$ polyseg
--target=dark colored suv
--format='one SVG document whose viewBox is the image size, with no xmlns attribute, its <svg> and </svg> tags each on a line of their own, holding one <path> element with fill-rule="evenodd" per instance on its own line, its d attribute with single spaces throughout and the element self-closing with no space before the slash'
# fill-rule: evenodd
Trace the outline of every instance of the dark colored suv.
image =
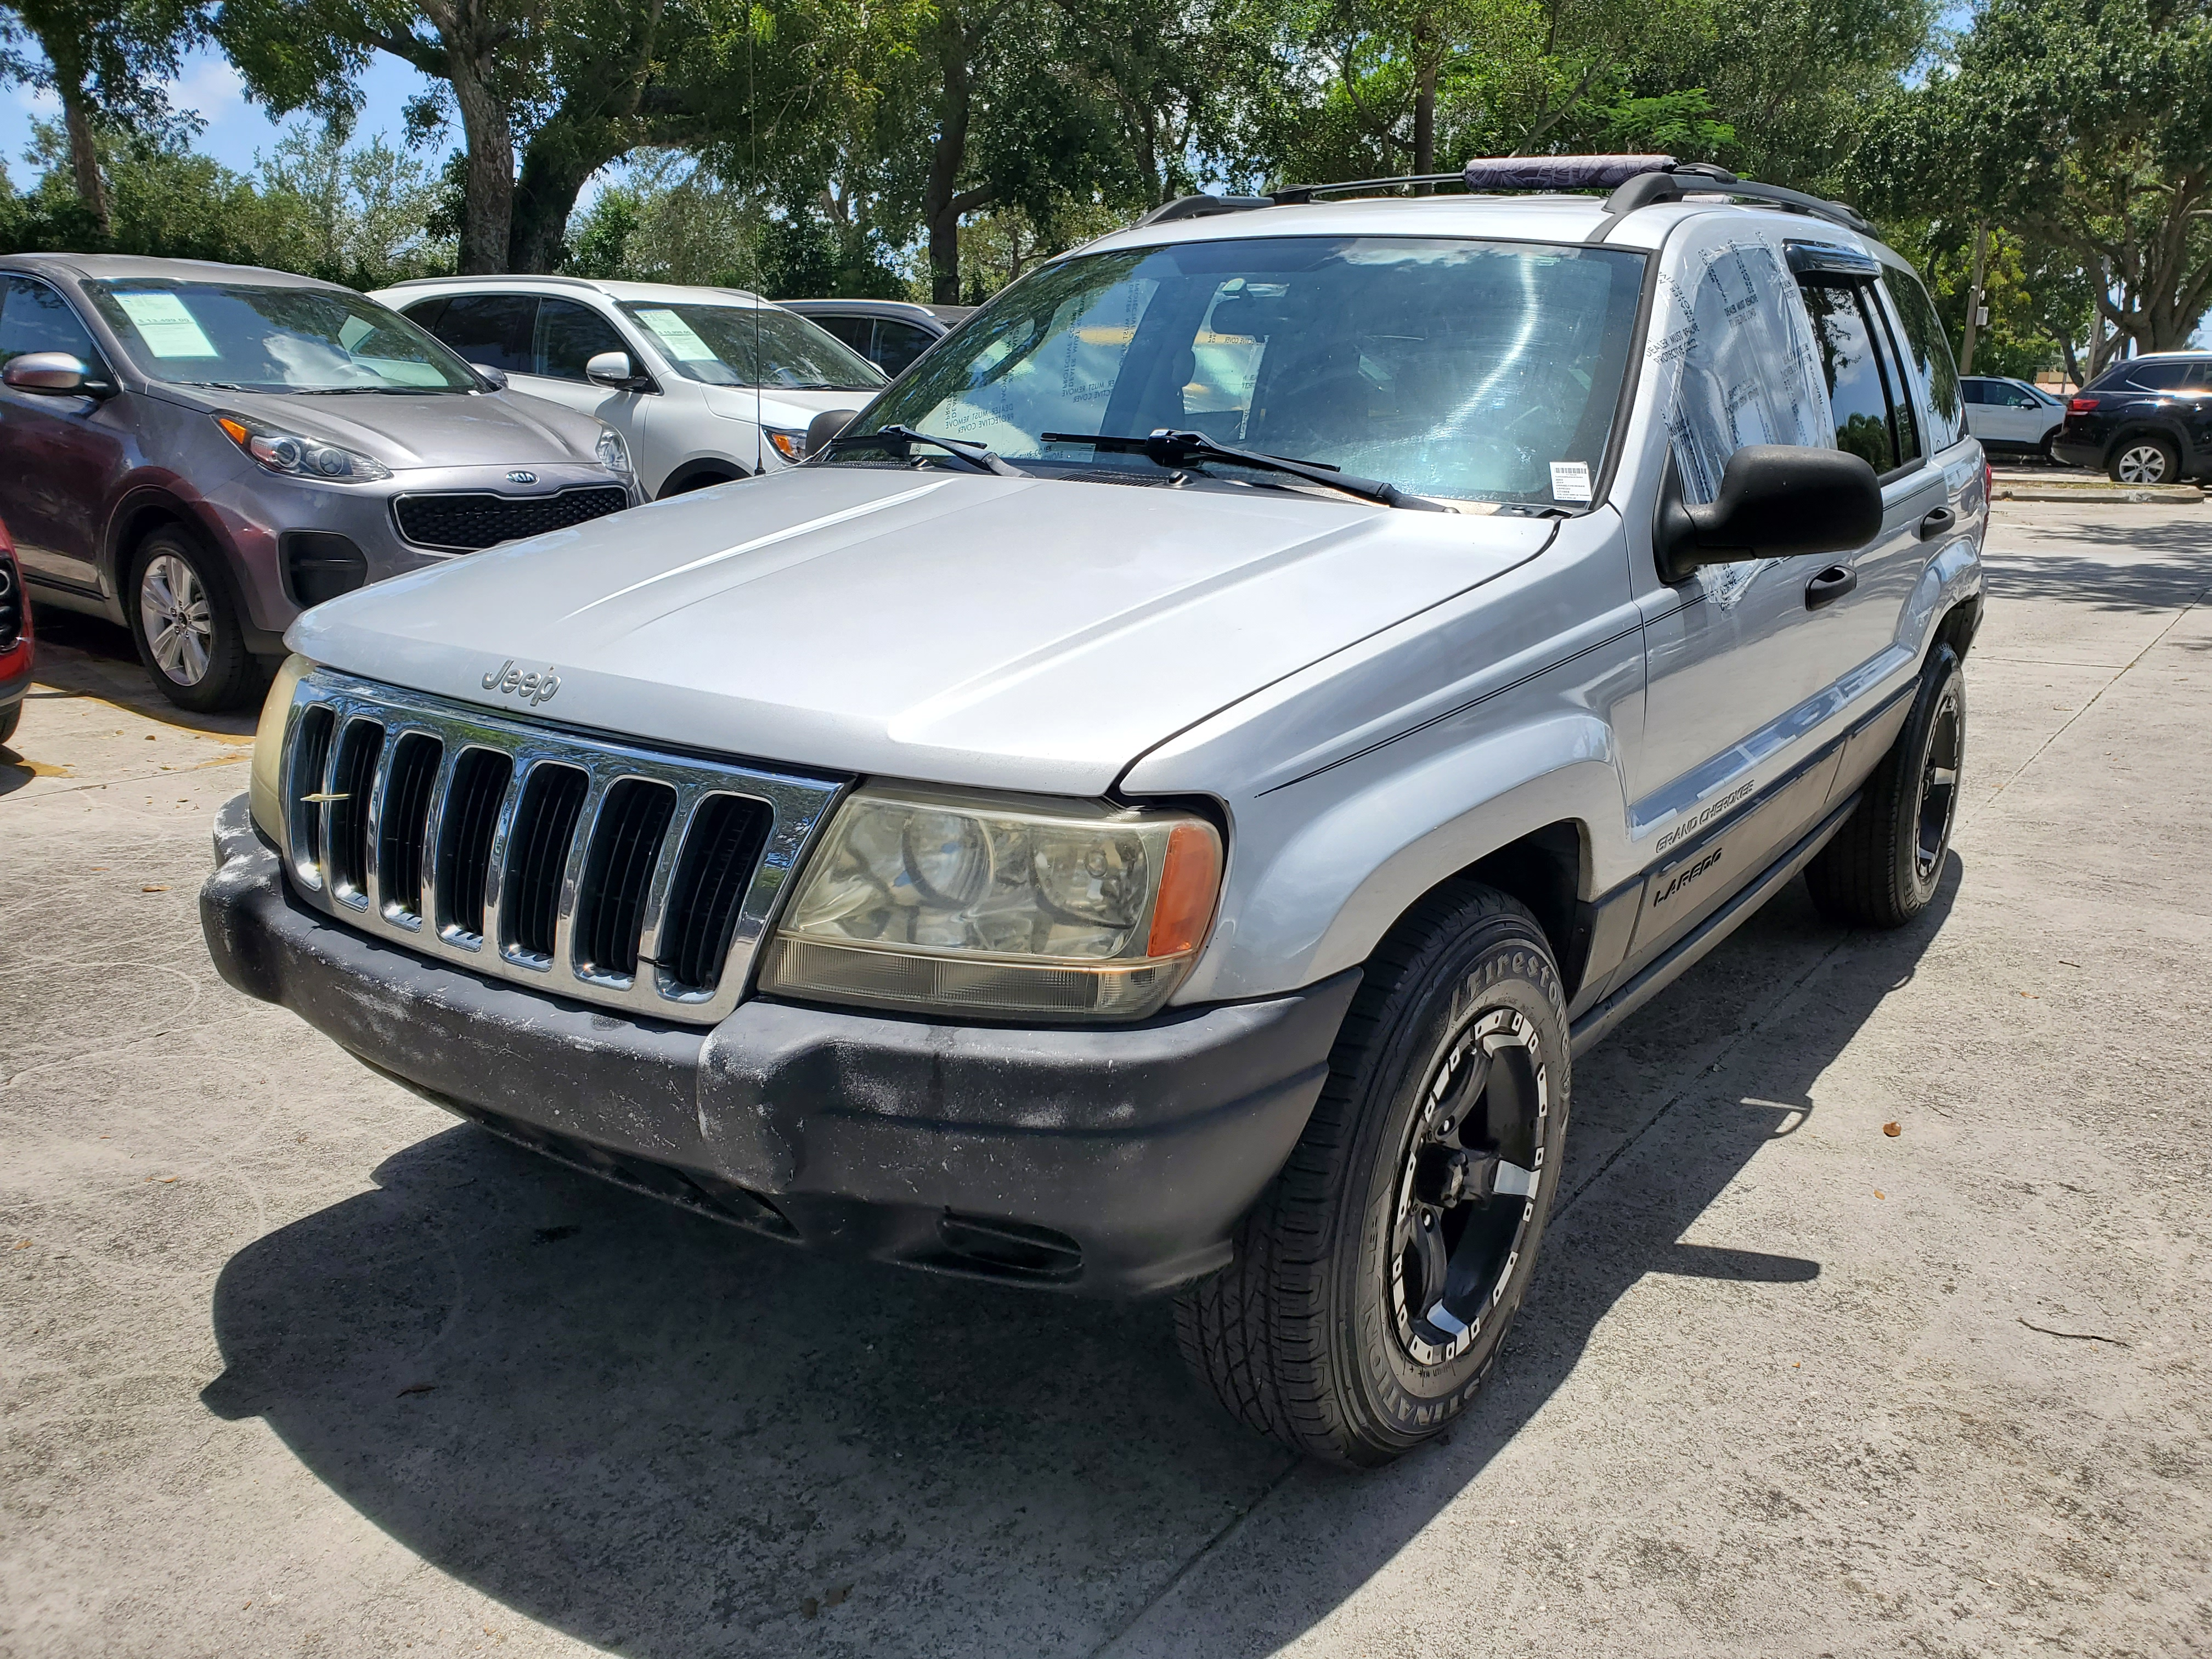
<svg viewBox="0 0 2212 1659">
<path fill-rule="evenodd" d="M 2212 353 L 2166 353 L 2131 359 L 2112 366 L 2069 401 L 2063 425 L 2051 445 L 2053 456 L 2064 464 L 2106 470 L 2112 481 L 2131 484 L 2166 484 L 2212 473 Z"/>
</svg>

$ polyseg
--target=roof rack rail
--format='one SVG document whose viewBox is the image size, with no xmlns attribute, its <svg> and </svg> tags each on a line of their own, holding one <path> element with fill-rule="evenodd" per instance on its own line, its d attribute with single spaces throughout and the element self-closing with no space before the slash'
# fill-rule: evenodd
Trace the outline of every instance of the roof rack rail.
<svg viewBox="0 0 2212 1659">
<path fill-rule="evenodd" d="M 1279 206 L 1310 204 L 1320 198 L 1363 190 L 1456 185 L 1471 192 L 1516 190 L 1546 191 L 1603 187 L 1611 189 L 1601 210 L 1616 217 L 1650 205 L 1695 195 L 1721 195 L 1766 203 L 1807 213 L 1863 233 L 1873 234 L 1873 226 L 1848 205 L 1786 188 L 1744 179 L 1715 164 L 1679 161 L 1670 155 L 1620 154 L 1473 158 L 1457 173 L 1407 175 L 1285 187 L 1262 196 L 1191 195 L 1153 209 L 1136 222 L 1139 226 Z"/>
<path fill-rule="evenodd" d="M 1602 210 L 1608 216 L 1621 216 L 1652 204 L 1679 201 L 1692 195 L 1720 195 L 1769 204 L 1806 213 L 1863 234 L 1875 234 L 1875 228 L 1866 218 L 1847 204 L 1777 185 L 1739 179 L 1722 170 L 1683 167 L 1668 171 L 1642 173 L 1622 183 L 1607 199 Z"/>
</svg>

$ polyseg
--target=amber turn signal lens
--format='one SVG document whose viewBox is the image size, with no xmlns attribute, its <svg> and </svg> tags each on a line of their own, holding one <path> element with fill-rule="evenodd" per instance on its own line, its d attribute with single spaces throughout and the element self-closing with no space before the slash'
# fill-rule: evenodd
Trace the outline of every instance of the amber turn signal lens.
<svg viewBox="0 0 2212 1659">
<path fill-rule="evenodd" d="M 216 418 L 220 428 L 242 449 L 246 447 L 252 434 L 249 428 L 240 422 L 228 416 L 219 416 Z"/>
<path fill-rule="evenodd" d="M 1194 951 L 1202 942 L 1213 914 L 1222 876 L 1221 844 L 1212 826 L 1195 821 L 1176 824 L 1170 833 L 1146 953 L 1153 959 Z"/>
</svg>

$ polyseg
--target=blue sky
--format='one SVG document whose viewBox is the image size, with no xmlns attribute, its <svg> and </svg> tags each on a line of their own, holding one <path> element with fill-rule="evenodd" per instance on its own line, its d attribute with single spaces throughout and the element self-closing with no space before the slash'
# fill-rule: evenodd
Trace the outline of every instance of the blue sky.
<svg viewBox="0 0 2212 1659">
<path fill-rule="evenodd" d="M 185 58 L 179 76 L 167 88 L 173 107 L 197 111 L 206 123 L 196 147 L 230 168 L 251 173 L 258 152 L 270 149 L 282 129 L 262 108 L 247 101 L 237 74 L 217 52 L 204 49 Z M 393 144 L 404 144 L 402 114 L 405 103 L 428 84 L 420 74 L 386 53 L 375 53 L 362 82 L 365 100 L 356 133 L 362 137 L 382 131 Z M 58 116 L 58 103 L 51 96 L 19 85 L 0 92 L 0 155 L 19 189 L 33 182 L 34 173 L 21 157 L 30 141 L 33 120 Z"/>
<path fill-rule="evenodd" d="M 271 149 L 286 126 L 305 124 L 310 118 L 295 115 L 286 123 L 273 121 L 265 109 L 249 101 L 237 73 L 217 51 L 205 48 L 185 56 L 178 77 L 166 87 L 173 109 L 196 111 L 204 123 L 195 148 L 228 167 L 251 174 L 259 155 Z M 374 53 L 360 84 L 362 100 L 354 137 L 360 141 L 380 133 L 395 147 L 404 148 L 404 110 L 408 102 L 431 85 L 427 77 L 388 53 Z M 58 118 L 60 106 L 52 95 L 19 86 L 0 88 L 0 161 L 19 190 L 34 183 L 36 173 L 24 160 L 33 120 Z M 434 167 L 460 142 L 457 127 L 452 127 L 440 144 L 422 157 Z M 598 193 L 604 174 L 587 182 L 580 196 L 578 207 L 587 206 Z"/>
</svg>

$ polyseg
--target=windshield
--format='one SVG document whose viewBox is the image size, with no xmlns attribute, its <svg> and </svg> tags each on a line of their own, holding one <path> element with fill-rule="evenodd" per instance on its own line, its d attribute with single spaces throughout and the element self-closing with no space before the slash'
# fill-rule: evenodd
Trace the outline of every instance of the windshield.
<svg viewBox="0 0 2212 1659">
<path fill-rule="evenodd" d="M 799 315 L 775 307 L 684 303 L 628 302 L 623 307 L 677 373 L 704 384 L 806 390 L 875 390 L 885 384 L 884 377 L 869 362 L 823 330 Z"/>
<path fill-rule="evenodd" d="M 1216 442 L 1326 465 L 1425 495 L 1498 503 L 1587 503 L 1604 454 L 1632 337 L 1645 256 L 1615 250 L 1409 238 L 1289 237 L 1208 241 L 1076 257 L 1046 267 L 1007 291 L 872 408 L 853 436 L 897 423 L 933 435 L 983 443 L 1006 459 L 1086 474 L 1168 471 L 1140 454 L 1066 441 L 1069 436 L 1140 437 L 1159 428 L 1199 432 Z M 1283 477 L 1205 460 L 1205 468 L 1258 483 Z M 884 452 L 853 447 L 840 459 L 880 461 Z"/>
<path fill-rule="evenodd" d="M 331 289 L 157 279 L 87 282 L 83 286 L 142 374 L 160 381 L 273 392 L 460 392 L 477 390 L 482 384 L 459 356 L 413 323 L 365 296 Z"/>
</svg>

